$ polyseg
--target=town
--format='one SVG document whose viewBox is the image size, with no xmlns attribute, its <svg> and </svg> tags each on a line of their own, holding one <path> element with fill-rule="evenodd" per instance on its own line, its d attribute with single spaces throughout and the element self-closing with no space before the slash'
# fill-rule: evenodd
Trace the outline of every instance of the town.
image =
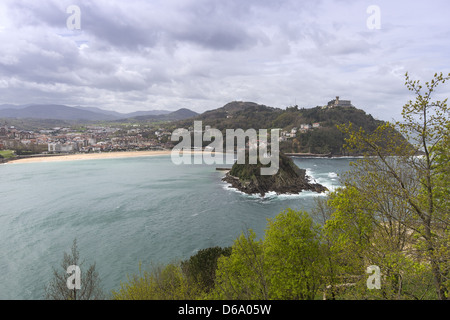
<svg viewBox="0 0 450 320">
<path fill-rule="evenodd" d="M 160 128 L 142 128 L 138 125 L 134 125 L 130 128 L 121 128 L 106 126 L 92 125 L 88 125 L 83 127 L 56 127 L 49 129 L 44 129 L 37 131 L 30 131 L 20 130 L 12 126 L 0 126 L 0 150 L 14 150 L 17 155 L 38 154 L 79 153 L 120 151 L 141 150 L 157 150 L 166 149 L 171 147 L 170 138 L 171 132 L 162 127 Z"/>
<path fill-rule="evenodd" d="M 51 126 L 42 121 L 37 125 L 33 123 L 33 130 L 27 130 L 22 127 L 23 122 L 14 123 L 4 119 L 0 124 L 0 159 L 5 157 L 5 151 L 10 156 L 24 156 L 54 154 L 87 153 L 122 151 L 171 150 L 176 142 L 171 140 L 172 132 L 176 129 L 184 129 L 193 136 L 195 130 L 188 122 L 167 121 L 151 122 L 115 122 L 97 123 L 93 122 L 85 124 L 76 123 Z M 255 124 L 252 119 L 260 114 L 264 114 L 263 122 L 271 129 L 279 129 L 279 138 L 280 146 L 285 152 L 330 153 L 330 148 L 307 144 L 301 149 L 299 139 L 309 139 L 311 136 L 301 135 L 308 132 L 323 136 L 316 141 L 324 141 L 326 133 L 334 126 L 333 122 L 341 110 L 347 109 L 354 115 L 357 111 L 350 100 L 342 100 L 337 97 L 325 105 L 310 109 L 299 109 L 298 106 L 289 107 L 285 110 L 278 110 L 253 103 L 235 102 L 230 103 L 221 108 L 209 112 L 209 117 L 219 124 L 232 118 L 241 124 L 245 124 L 246 129 Z M 289 115 L 289 122 L 276 122 L 284 115 Z M 223 134 L 228 126 L 221 124 Z M 205 125 L 205 132 L 210 129 L 212 125 Z M 306 112 L 312 115 L 307 116 Z"/>
</svg>

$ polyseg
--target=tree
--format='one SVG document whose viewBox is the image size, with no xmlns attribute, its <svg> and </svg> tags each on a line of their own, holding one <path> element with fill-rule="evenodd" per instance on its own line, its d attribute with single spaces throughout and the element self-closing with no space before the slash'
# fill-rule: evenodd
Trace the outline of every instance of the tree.
<svg viewBox="0 0 450 320">
<path fill-rule="evenodd" d="M 268 276 L 264 259 L 262 240 L 255 240 L 256 235 L 251 229 L 246 234 L 242 233 L 234 242 L 230 257 L 223 256 L 218 259 L 218 267 L 216 273 L 216 281 L 215 288 L 211 296 L 217 299 L 233 299 L 240 300 L 261 299 L 265 300 L 269 298 L 268 291 Z"/>
<path fill-rule="evenodd" d="M 415 94 L 415 101 L 409 101 L 402 109 L 403 122 L 387 123 L 379 127 L 369 135 L 361 128 L 355 131 L 351 125 L 341 127 L 342 131 L 350 135 L 346 140 L 348 150 L 363 150 L 367 157 L 363 160 L 355 163 L 351 172 L 344 181 L 346 188 L 351 187 L 357 191 L 358 196 L 355 200 L 372 207 L 373 224 L 378 235 L 388 232 L 389 242 L 386 242 L 385 254 L 394 243 L 396 252 L 407 250 L 409 257 L 413 256 L 416 261 L 425 260 L 430 267 L 437 299 L 446 299 L 449 295 L 448 277 L 449 273 L 449 258 L 448 241 L 450 217 L 448 213 L 448 191 L 445 191 L 449 179 L 448 160 L 448 147 L 449 125 L 447 99 L 440 101 L 433 101 L 432 97 L 437 87 L 450 79 L 450 73 L 446 78 L 441 74 L 434 74 L 434 79 L 425 83 L 426 92 L 418 80 L 411 80 L 408 74 L 405 75 L 407 88 Z M 392 139 L 397 129 L 406 139 Z M 410 235 L 416 240 L 412 242 Z M 397 256 L 397 260 L 404 255 Z"/>
<path fill-rule="evenodd" d="M 264 239 L 255 240 L 256 234 L 250 229 L 247 234 L 242 233 L 232 246 L 232 251 L 229 257 L 221 256 L 218 261 L 218 268 L 216 272 L 216 283 L 212 297 L 220 299 L 237 299 L 241 300 L 258 299 L 314 299 L 322 284 L 324 255 L 322 250 L 321 235 L 321 228 L 315 224 L 306 212 L 288 209 L 278 214 L 274 219 L 269 220 Z"/>
<path fill-rule="evenodd" d="M 403 203 L 397 202 L 379 188 L 377 193 L 371 188 L 361 187 L 369 185 L 367 177 L 363 176 L 364 172 L 351 171 L 344 179 L 346 187 L 331 194 L 329 198 L 328 205 L 334 209 L 330 219 L 325 222 L 324 233 L 329 248 L 326 263 L 328 287 L 327 291 L 331 293 L 332 298 L 343 297 L 354 299 L 421 299 L 425 297 L 430 297 L 430 288 L 423 280 L 429 281 L 430 270 L 427 265 L 414 258 L 415 252 L 414 245 L 416 241 L 413 233 L 403 224 L 397 221 L 407 221 L 408 210 L 404 208 Z M 368 290 L 366 283 L 367 277 L 366 268 L 372 265 L 378 266 L 382 272 L 382 283 L 381 290 Z M 361 180 L 365 183 L 352 185 L 350 176 L 357 180 Z"/>
<path fill-rule="evenodd" d="M 314 299 L 322 283 L 324 257 L 321 248 L 321 227 L 313 221 L 306 212 L 287 209 L 279 214 L 273 219 L 269 220 L 268 226 L 266 230 L 264 242 L 264 251 L 266 267 L 270 274 L 269 281 L 270 284 L 269 291 L 270 298 L 277 299 L 310 300 Z"/>
<path fill-rule="evenodd" d="M 155 296 L 152 292 L 152 288 L 151 284 L 152 282 L 151 277 L 151 273 L 146 271 L 142 271 L 140 262 L 139 267 L 139 275 L 135 274 L 131 276 L 127 274 L 127 282 L 121 282 L 120 287 L 117 291 L 115 290 L 112 291 L 112 298 L 115 300 L 151 300 Z"/>
<path fill-rule="evenodd" d="M 197 283 L 201 286 L 202 290 L 207 293 L 214 288 L 216 274 L 217 265 L 217 261 L 220 256 L 229 256 L 231 253 L 231 247 L 224 248 L 218 247 L 213 247 L 211 248 L 203 249 L 198 252 L 187 260 L 186 260 L 181 263 L 181 267 L 183 271 L 191 282 Z"/>
<path fill-rule="evenodd" d="M 328 204 L 334 210 L 329 220 L 324 223 L 324 233 L 327 245 L 327 253 L 328 259 L 325 265 L 328 290 L 333 298 L 338 294 L 340 288 L 345 284 L 354 283 L 360 280 L 364 272 L 365 267 L 371 264 L 366 254 L 372 243 L 373 229 L 373 218 L 370 213 L 370 207 L 367 207 L 365 202 L 360 201 L 358 190 L 349 186 L 331 194 Z"/>
<path fill-rule="evenodd" d="M 450 231 L 448 224 L 450 213 L 450 157 L 450 123 L 447 123 L 442 140 L 437 143 L 431 152 L 436 155 L 436 170 L 434 178 L 434 198 L 436 211 L 438 212 L 438 217 L 440 226 L 440 237 L 437 238 L 436 247 L 436 259 L 439 266 L 439 270 L 443 284 L 443 287 L 448 289 L 446 293 L 448 299 L 449 297 L 448 291 L 450 287 Z"/>
<path fill-rule="evenodd" d="M 112 290 L 112 296 L 114 300 L 190 300 L 202 298 L 204 293 L 201 287 L 195 281 L 191 281 L 186 274 L 182 271 L 181 263 L 173 262 L 164 266 L 160 265 L 154 265 L 148 270 L 142 270 L 142 265 L 139 263 L 139 274 L 134 274 L 127 277 L 127 282 L 121 282 L 119 290 Z"/>
<path fill-rule="evenodd" d="M 80 257 L 77 245 L 77 240 L 74 239 L 70 254 L 65 252 L 61 265 L 61 269 L 57 269 L 53 268 L 53 278 L 49 283 L 45 289 L 45 299 L 50 300 L 97 300 L 104 299 L 104 295 L 101 288 L 100 278 L 96 270 L 95 263 L 88 268 L 86 272 L 83 272 L 82 266 L 85 261 L 80 261 Z M 72 289 L 68 289 L 67 280 L 69 276 L 67 272 L 69 266 L 78 266 L 81 270 L 81 288 L 77 290 L 76 286 Z"/>
</svg>

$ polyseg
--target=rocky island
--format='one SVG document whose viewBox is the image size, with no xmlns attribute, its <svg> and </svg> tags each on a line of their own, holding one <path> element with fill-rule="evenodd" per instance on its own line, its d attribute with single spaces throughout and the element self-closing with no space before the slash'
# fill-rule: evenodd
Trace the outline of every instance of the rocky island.
<svg viewBox="0 0 450 320">
<path fill-rule="evenodd" d="M 232 184 L 229 186 L 248 194 L 259 194 L 263 196 L 268 192 L 275 192 L 278 194 L 297 194 L 303 191 L 311 191 L 321 193 L 329 190 L 322 185 L 317 183 L 311 183 L 306 174 L 306 170 L 302 169 L 295 165 L 291 158 L 280 152 L 279 163 L 279 171 L 274 175 L 260 175 L 260 169 L 263 165 L 261 163 L 255 164 L 248 164 L 248 160 L 245 164 L 239 164 L 235 163 L 231 169 L 222 180 Z"/>
</svg>

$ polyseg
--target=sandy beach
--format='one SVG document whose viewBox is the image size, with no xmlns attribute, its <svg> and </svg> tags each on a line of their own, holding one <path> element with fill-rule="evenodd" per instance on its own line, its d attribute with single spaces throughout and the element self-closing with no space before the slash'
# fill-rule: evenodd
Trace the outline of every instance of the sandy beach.
<svg viewBox="0 0 450 320">
<path fill-rule="evenodd" d="M 170 155 L 172 151 L 168 150 L 159 150 L 157 151 L 138 151 L 116 152 L 93 153 L 83 154 L 70 154 L 66 155 L 44 156 L 39 156 L 27 158 L 12 160 L 8 161 L 9 164 L 45 162 L 73 161 L 82 160 L 107 159 L 119 158 L 140 157 L 151 156 Z"/>
</svg>

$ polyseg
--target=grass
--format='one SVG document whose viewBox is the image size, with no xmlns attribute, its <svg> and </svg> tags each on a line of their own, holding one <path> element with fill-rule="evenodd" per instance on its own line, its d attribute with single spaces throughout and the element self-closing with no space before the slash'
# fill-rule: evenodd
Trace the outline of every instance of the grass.
<svg viewBox="0 0 450 320">
<path fill-rule="evenodd" d="M 13 151 L 11 150 L 0 150 L 0 155 L 4 158 L 8 159 L 9 158 L 15 157 L 15 155 Z"/>
</svg>

